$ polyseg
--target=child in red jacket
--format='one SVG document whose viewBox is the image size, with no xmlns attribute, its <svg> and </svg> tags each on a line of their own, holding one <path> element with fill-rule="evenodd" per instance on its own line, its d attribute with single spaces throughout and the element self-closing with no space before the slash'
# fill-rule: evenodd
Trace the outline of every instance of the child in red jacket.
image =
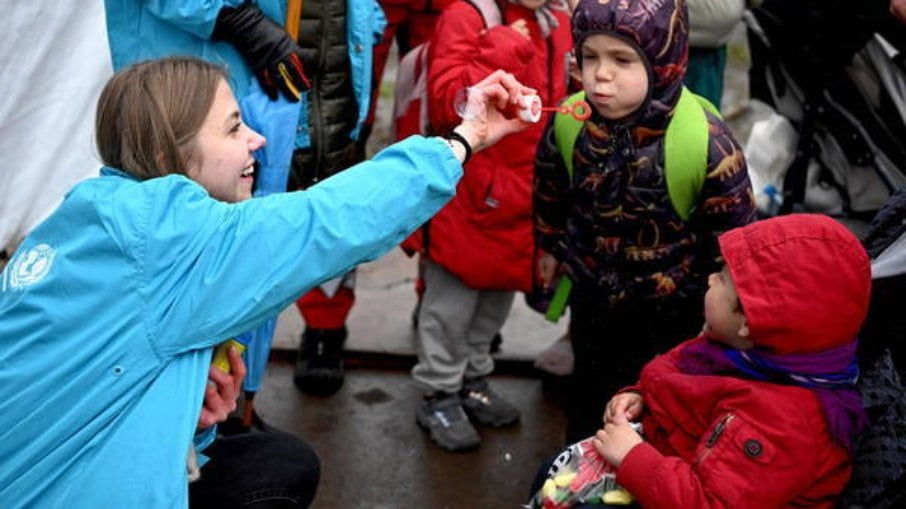
<svg viewBox="0 0 906 509">
<path fill-rule="evenodd" d="M 603 428 L 596 433 L 595 448 L 617 470 L 616 479 L 645 508 L 731 507 L 735 508 L 802 507 L 832 508 L 851 475 L 853 440 L 867 422 L 855 384 L 858 378 L 855 336 L 867 313 L 870 289 L 869 258 L 856 237 L 834 220 L 820 215 L 790 215 L 757 222 L 719 236 L 719 246 L 726 263 L 722 272 L 711 275 L 704 300 L 706 325 L 700 336 L 651 361 L 643 368 L 638 385 L 623 390 L 606 405 Z M 629 424 L 638 419 L 642 424 L 644 440 Z"/>
<path fill-rule="evenodd" d="M 492 390 L 485 379 L 495 368 L 490 353 L 492 339 L 507 319 L 516 291 L 531 289 L 533 249 L 531 192 L 535 149 L 544 126 L 539 122 L 517 135 L 507 137 L 491 150 L 476 154 L 465 165 L 468 170 L 458 186 L 456 197 L 403 246 L 425 258 L 424 277 L 425 289 L 418 315 L 418 362 L 411 374 L 426 396 L 417 413 L 417 421 L 437 444 L 448 450 L 461 450 L 478 446 L 481 438 L 473 424 L 503 426 L 518 422 L 520 411 Z M 427 85 L 430 125 L 434 132 L 446 132 L 461 121 L 453 105 L 459 92 L 496 69 L 502 69 L 537 92 L 543 104 L 556 104 L 566 93 L 566 56 L 572 44 L 566 7 L 562 0 L 498 0 L 501 23 L 488 27 L 478 9 L 467 1 L 459 0 L 449 5 L 440 16 L 429 47 Z"/>
</svg>

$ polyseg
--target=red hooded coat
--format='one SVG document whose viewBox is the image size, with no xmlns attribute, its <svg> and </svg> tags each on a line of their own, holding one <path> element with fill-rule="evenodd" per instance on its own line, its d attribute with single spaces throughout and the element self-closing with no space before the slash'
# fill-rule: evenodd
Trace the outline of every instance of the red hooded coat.
<svg viewBox="0 0 906 509">
<path fill-rule="evenodd" d="M 403 243 L 404 250 L 425 252 L 430 259 L 458 277 L 471 289 L 531 290 L 533 249 L 531 196 L 535 151 L 546 119 L 504 139 L 494 146 L 475 154 L 466 166 L 465 173 L 457 188 L 457 196 L 426 225 L 428 233 L 423 229 Z M 552 28 L 550 37 L 544 38 L 534 12 L 520 5 L 503 0 L 503 24 L 486 30 L 481 16 L 476 9 L 462 1 L 454 2 L 441 14 L 430 46 L 428 84 L 430 123 L 435 132 L 447 132 L 461 121 L 454 111 L 454 98 L 457 92 L 479 81 L 495 70 L 503 69 L 513 74 L 522 84 L 537 89 L 543 105 L 554 104 L 565 96 L 567 79 L 566 58 L 571 45 L 569 17 L 564 10 L 552 12 L 559 26 Z M 527 39 L 508 26 L 521 18 L 526 21 L 531 38 Z"/>
<path fill-rule="evenodd" d="M 806 388 L 728 376 L 687 374 L 679 366 L 683 349 L 692 342 L 707 341 L 699 337 L 646 364 L 636 390 L 642 394 L 645 407 L 642 422 L 647 441 L 631 449 L 618 469 L 617 482 L 634 494 L 645 508 L 697 508 L 724 507 L 732 509 L 790 507 L 832 508 L 851 475 L 851 454 L 833 440 L 822 407 L 814 392 Z M 755 346 L 776 354 L 816 353 L 852 342 L 867 312 L 870 283 L 869 259 L 856 238 L 833 220 L 823 216 L 798 215 L 765 220 L 720 236 L 720 246 L 735 284 Z"/>
</svg>

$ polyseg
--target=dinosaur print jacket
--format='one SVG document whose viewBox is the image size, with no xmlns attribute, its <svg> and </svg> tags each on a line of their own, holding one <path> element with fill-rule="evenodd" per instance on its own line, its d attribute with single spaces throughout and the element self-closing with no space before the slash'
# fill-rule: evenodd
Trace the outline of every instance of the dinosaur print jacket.
<svg viewBox="0 0 906 509">
<path fill-rule="evenodd" d="M 743 151 L 725 123 L 708 112 L 709 142 L 706 175 L 695 208 L 688 221 L 682 220 L 671 205 L 664 176 L 664 133 L 679 98 L 688 58 L 686 10 L 683 0 L 628 0 L 617 2 L 580 2 L 573 18 L 573 39 L 578 54 L 585 36 L 596 33 L 614 34 L 636 47 L 649 69 L 649 96 L 636 111 L 623 120 L 607 120 L 594 111 L 580 133 L 573 154 L 574 175 L 571 181 L 555 142 L 553 124 L 549 123 L 538 147 L 533 194 L 535 236 L 538 248 L 555 256 L 578 289 L 612 309 L 675 297 L 700 298 L 706 287 L 706 276 L 721 267 L 716 239 L 720 233 L 756 220 L 756 212 Z"/>
</svg>

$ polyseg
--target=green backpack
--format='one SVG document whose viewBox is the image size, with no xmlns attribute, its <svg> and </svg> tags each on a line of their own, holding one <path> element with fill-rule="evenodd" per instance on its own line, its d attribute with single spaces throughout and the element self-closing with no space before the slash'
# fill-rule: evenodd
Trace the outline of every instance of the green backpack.
<svg viewBox="0 0 906 509">
<path fill-rule="evenodd" d="M 679 100 L 666 130 L 664 146 L 665 175 L 670 201 L 678 215 L 686 222 L 695 207 L 707 170 L 709 139 L 708 125 L 705 109 L 720 118 L 718 109 L 706 99 L 683 87 Z M 584 121 L 577 120 L 572 115 L 558 114 L 554 120 L 554 133 L 557 147 L 563 159 L 571 181 L 574 173 L 572 156 L 577 138 L 584 125 Z M 545 315 L 549 321 L 557 322 L 564 312 L 569 294 L 572 288 L 572 282 L 568 277 L 562 276 Z M 571 107 L 579 100 L 584 100 L 584 91 L 568 96 L 563 105 Z"/>
</svg>

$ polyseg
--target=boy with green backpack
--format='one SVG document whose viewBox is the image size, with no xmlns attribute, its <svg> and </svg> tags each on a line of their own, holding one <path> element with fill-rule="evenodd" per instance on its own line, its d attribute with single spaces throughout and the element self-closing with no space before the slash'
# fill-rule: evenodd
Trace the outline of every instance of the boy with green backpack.
<svg viewBox="0 0 906 509">
<path fill-rule="evenodd" d="M 756 211 L 741 147 L 721 119 L 682 86 L 689 51 L 685 2 L 644 0 L 601 3 L 596 0 L 580 0 L 573 16 L 573 37 L 586 100 L 593 113 L 584 123 L 563 126 L 565 114 L 549 124 L 538 149 L 533 202 L 540 277 L 546 286 L 554 288 L 563 277 L 569 290 L 570 334 L 576 359 L 567 409 L 567 443 L 591 436 L 600 426 L 605 403 L 617 388 L 633 383 L 644 361 L 695 334 L 701 326 L 701 309 L 707 274 L 720 268 L 716 235 L 755 220 Z"/>
</svg>

